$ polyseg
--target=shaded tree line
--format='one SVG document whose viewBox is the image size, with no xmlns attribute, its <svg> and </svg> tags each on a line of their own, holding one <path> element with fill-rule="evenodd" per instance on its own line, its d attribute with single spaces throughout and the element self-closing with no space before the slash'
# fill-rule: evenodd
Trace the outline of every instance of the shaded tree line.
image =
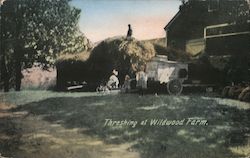
<svg viewBox="0 0 250 158">
<path fill-rule="evenodd" d="M 5 0 L 1 6 L 0 15 L 1 21 L 0 25 L 1 29 L 0 33 L 1 37 L 0 54 L 0 78 L 1 76 L 0 87 L 4 89 L 4 91 L 9 91 L 10 88 L 14 87 L 16 91 L 20 91 L 21 88 L 22 70 L 31 67 L 35 63 L 39 63 L 45 69 L 53 65 L 57 56 L 62 53 L 71 53 L 83 51 L 85 48 L 83 44 L 84 42 L 84 36 L 80 31 L 78 25 L 81 10 L 71 6 L 70 3 L 71 0 Z"/>
</svg>

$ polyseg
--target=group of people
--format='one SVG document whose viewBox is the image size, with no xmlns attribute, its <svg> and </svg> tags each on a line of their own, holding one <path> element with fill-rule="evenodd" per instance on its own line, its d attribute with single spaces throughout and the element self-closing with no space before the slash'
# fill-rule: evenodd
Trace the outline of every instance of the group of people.
<svg viewBox="0 0 250 158">
<path fill-rule="evenodd" d="M 136 74 L 135 81 L 136 79 L 136 86 L 140 94 L 143 95 L 144 92 L 146 88 L 147 90 L 147 76 L 145 72 L 145 67 L 146 66 L 142 65 L 139 67 L 139 71 Z M 112 74 L 109 79 L 106 86 L 110 90 L 114 89 L 118 89 L 119 87 L 119 80 L 117 76 L 118 76 L 118 72 L 115 68 L 112 72 Z M 135 79 L 131 79 L 129 75 L 126 75 L 124 81 L 124 83 L 121 88 L 125 92 L 129 92 L 131 89 L 131 81 Z M 132 37 L 133 32 L 129 23 L 128 26 L 127 38 L 129 41 Z"/>
<path fill-rule="evenodd" d="M 146 88 L 147 90 L 147 74 L 145 72 L 145 66 L 141 65 L 143 66 L 140 66 L 139 70 L 136 74 L 136 75 L 135 79 L 131 79 L 129 75 L 126 75 L 124 81 L 124 82 L 121 88 L 123 91 L 124 92 L 129 92 L 131 89 L 131 82 L 132 80 L 136 80 L 136 87 L 141 95 L 143 95 L 145 91 Z M 109 78 L 108 82 L 107 83 L 107 88 L 110 90 L 114 89 L 118 89 L 119 87 L 118 71 L 115 68 L 112 72 L 112 74 Z"/>
</svg>

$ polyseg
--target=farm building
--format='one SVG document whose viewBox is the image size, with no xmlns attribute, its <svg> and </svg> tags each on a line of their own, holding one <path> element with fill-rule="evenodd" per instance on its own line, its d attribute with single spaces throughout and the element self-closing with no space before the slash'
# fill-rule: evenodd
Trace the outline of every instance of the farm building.
<svg viewBox="0 0 250 158">
<path fill-rule="evenodd" d="M 197 1 L 193 0 L 189 0 L 189 1 L 180 6 L 180 8 L 178 12 L 172 19 L 165 27 L 166 37 L 166 47 L 172 47 L 184 50 L 188 53 L 194 56 L 202 52 L 204 52 L 205 48 L 204 29 L 208 26 L 222 24 L 233 24 L 237 23 L 237 28 L 241 24 L 247 23 L 249 19 L 249 0 L 239 0 L 235 1 L 227 0 L 201 0 Z"/>
<path fill-rule="evenodd" d="M 186 2 L 184 1 L 179 10 L 179 11 L 165 27 L 166 35 L 166 47 L 170 48 L 179 49 L 185 54 L 191 57 L 189 70 L 191 79 L 196 80 L 200 80 L 207 83 L 222 83 L 235 81 L 238 82 L 245 80 L 250 77 L 249 72 L 250 62 L 249 64 L 250 54 L 250 28 L 249 5 L 249 0 L 243 0 L 234 1 L 228 0 L 202 0 L 198 1 L 190 0 Z M 237 73 L 242 75 L 235 77 Z M 237 64 L 231 64 L 233 63 L 239 63 Z"/>
</svg>

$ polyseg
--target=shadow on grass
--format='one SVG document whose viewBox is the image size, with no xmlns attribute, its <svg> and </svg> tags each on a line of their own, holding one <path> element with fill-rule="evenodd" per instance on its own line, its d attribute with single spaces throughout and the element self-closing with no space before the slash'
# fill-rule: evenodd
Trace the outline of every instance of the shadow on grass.
<svg viewBox="0 0 250 158">
<path fill-rule="evenodd" d="M 173 158 L 187 157 L 188 158 L 219 158 L 238 157 L 243 156 L 230 151 L 229 147 L 245 145 L 250 142 L 248 142 L 250 132 L 249 128 L 250 122 L 250 111 L 224 105 L 219 105 L 214 99 L 205 99 L 198 96 L 160 96 L 156 97 L 152 95 L 148 95 L 141 97 L 127 94 L 123 95 L 91 96 L 76 98 L 72 97 L 56 98 L 51 98 L 41 101 L 19 106 L 15 111 L 25 110 L 32 114 L 41 116 L 48 122 L 60 124 L 66 128 L 80 128 L 86 134 L 97 136 L 107 143 L 118 144 L 130 142 L 134 144 L 131 149 L 139 152 L 142 158 L 152 158 L 156 156 L 160 158 L 166 157 Z M 159 119 L 178 120 L 192 118 L 199 118 L 208 120 L 208 126 L 191 125 L 177 126 L 145 126 L 139 125 L 140 122 L 146 119 Z M 126 120 L 130 120 L 139 121 L 135 128 L 128 126 L 104 126 L 105 119 L 110 119 L 119 121 Z"/>
</svg>

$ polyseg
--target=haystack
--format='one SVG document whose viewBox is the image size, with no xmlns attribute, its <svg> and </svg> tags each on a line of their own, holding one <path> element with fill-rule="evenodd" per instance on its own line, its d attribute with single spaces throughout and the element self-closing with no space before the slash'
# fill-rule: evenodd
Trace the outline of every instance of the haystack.
<svg viewBox="0 0 250 158">
<path fill-rule="evenodd" d="M 62 55 L 58 58 L 56 63 L 57 73 L 57 87 L 60 91 L 61 90 L 65 89 L 65 87 L 72 85 L 73 82 L 75 82 L 75 84 L 80 84 L 84 81 L 87 81 L 89 74 L 88 76 L 89 71 L 87 61 L 90 55 L 90 52 L 88 51 L 84 51 L 84 52 L 73 54 L 66 54 Z"/>
<path fill-rule="evenodd" d="M 174 48 L 172 47 L 166 47 L 166 39 L 164 38 L 155 38 L 157 39 L 145 40 L 145 42 L 147 42 L 151 43 L 154 47 L 155 50 L 158 55 L 164 55 L 168 56 L 168 59 L 174 61 L 178 61 L 183 62 L 190 61 L 190 60 L 192 56 L 187 52 L 183 50 Z"/>
<path fill-rule="evenodd" d="M 139 41 L 133 38 L 129 39 L 125 37 L 115 37 L 113 38 L 109 38 L 103 41 L 93 48 L 91 52 L 85 52 L 74 54 L 68 54 L 60 56 L 57 61 L 57 85 L 59 89 L 62 89 L 70 84 L 75 83 L 80 84 L 84 81 L 90 85 L 94 86 L 98 85 L 103 82 L 106 82 L 111 74 L 113 69 L 115 69 L 119 71 L 118 77 L 122 85 L 124 79 L 127 74 L 133 78 L 139 66 L 146 63 L 149 60 L 156 55 L 156 53 L 153 44 L 147 41 Z"/>
<path fill-rule="evenodd" d="M 133 77 L 139 66 L 146 63 L 149 60 L 156 55 L 154 47 L 150 42 L 144 41 L 139 41 L 133 38 L 128 40 L 126 37 L 113 37 L 115 38 L 110 38 L 103 41 L 93 49 L 88 62 L 89 67 L 92 73 L 92 81 L 101 82 L 107 80 L 111 73 L 113 69 L 117 69 L 119 73 L 118 78 L 122 83 L 126 74 L 127 74 Z"/>
<path fill-rule="evenodd" d="M 83 62 L 87 61 L 90 55 L 90 51 L 84 51 L 79 53 L 73 54 L 69 54 L 71 53 L 65 54 L 64 54 L 58 57 L 56 63 L 58 64 L 64 62 L 75 62 L 79 61 Z"/>
</svg>

